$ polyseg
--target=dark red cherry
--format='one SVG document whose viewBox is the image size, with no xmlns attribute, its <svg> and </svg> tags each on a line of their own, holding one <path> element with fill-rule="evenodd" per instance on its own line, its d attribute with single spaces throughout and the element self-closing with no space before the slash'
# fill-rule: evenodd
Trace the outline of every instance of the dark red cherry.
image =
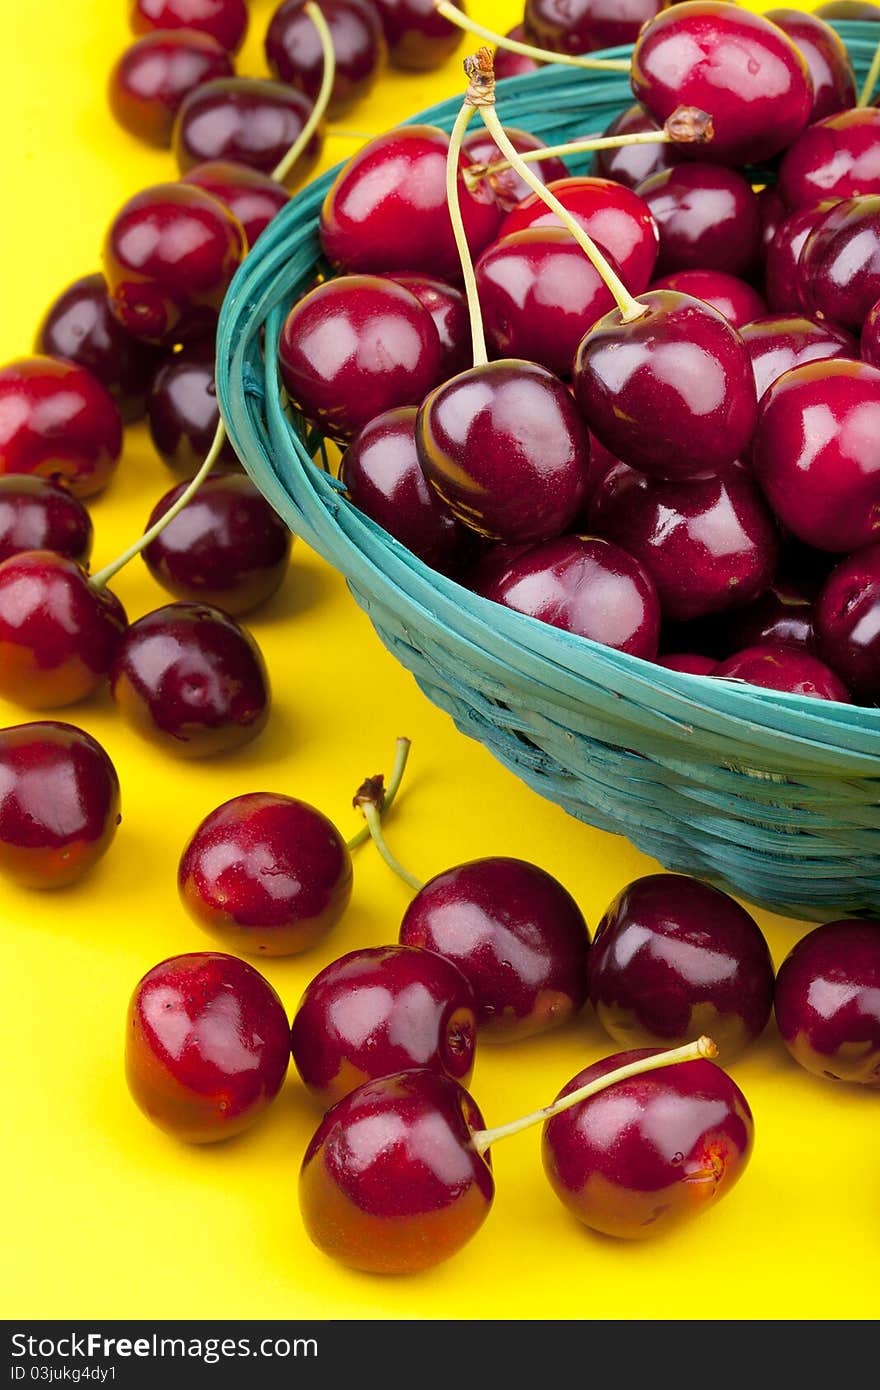
<svg viewBox="0 0 880 1390">
<path fill-rule="evenodd" d="M 537 70 L 545 64 L 525 55 L 517 53 L 505 48 L 496 48 L 493 55 L 493 64 L 495 75 L 497 80 L 529 73 Z M 529 43 L 529 38 L 523 24 L 518 24 L 507 30 L 505 37 L 521 43 Z"/>
<path fill-rule="evenodd" d="M 759 190 L 757 194 L 762 231 L 761 236 L 762 253 L 765 255 L 781 223 L 787 214 L 787 208 L 776 186 L 768 185 Z"/>
<path fill-rule="evenodd" d="M 573 1215 L 592 1230 L 626 1239 L 643 1239 L 672 1228 L 721 1199 L 738 1180 L 752 1153 L 754 1126 L 746 1098 L 724 1070 L 702 1058 L 651 1071 L 617 1083 L 550 1119 L 543 1128 L 542 1149 L 544 1168 L 554 1192 Z M 559 1094 L 564 1095 L 641 1057 L 652 1055 L 649 1049 L 610 1056 L 578 1073 Z"/>
<path fill-rule="evenodd" d="M 778 971 L 775 1004 L 776 1020 L 782 1039 L 794 1059 L 806 1070 L 823 1078 L 880 1087 L 880 920 L 834 920 L 813 929 L 794 946 Z"/>
<path fill-rule="evenodd" d="M 666 289 L 701 300 L 717 310 L 741 333 L 743 325 L 767 313 L 767 305 L 759 293 L 747 282 L 723 271 L 694 269 L 674 272 L 655 280 L 650 287 L 651 290 Z"/>
<path fill-rule="evenodd" d="M 657 226 L 646 204 L 635 192 L 607 180 L 580 176 L 554 181 L 548 187 L 585 231 L 614 257 L 626 286 L 636 295 L 646 288 L 653 274 L 659 246 Z M 531 227 L 561 226 L 559 219 L 534 192 L 506 216 L 497 233 L 498 239 Z"/>
<path fill-rule="evenodd" d="M 175 598 L 213 605 L 234 616 L 252 611 L 276 592 L 287 572 L 293 535 L 246 474 L 220 472 L 205 479 L 195 496 L 141 553 L 152 575 Z M 144 529 L 152 527 L 178 499 L 187 485 L 185 481 L 165 494 L 155 506 Z"/>
<path fill-rule="evenodd" d="M 791 209 L 811 206 L 822 200 L 850 198 L 880 192 L 880 110 L 873 107 L 860 107 L 841 112 L 809 126 L 786 152 L 779 169 L 779 190 Z"/>
<path fill-rule="evenodd" d="M 871 308 L 865 318 L 860 337 L 860 353 L 862 360 L 874 367 L 880 367 L 880 299 Z"/>
<path fill-rule="evenodd" d="M 724 1065 L 764 1031 L 772 1009 L 774 970 L 767 942 L 751 915 L 728 895 L 692 877 L 676 874 L 652 874 L 632 882 L 613 900 L 599 924 L 589 962 L 589 995 L 600 1023 L 617 1043 L 677 1047 L 705 1031 L 717 1046 Z"/>
<path fill-rule="evenodd" d="M 587 433 L 567 387 L 556 376 L 531 362 L 503 359 L 464 372 L 437 387 L 424 400 L 416 421 L 416 446 L 424 475 L 458 519 L 485 537 L 511 543 L 542 540 L 560 534 L 578 517 L 585 499 L 589 445 Z"/>
<path fill-rule="evenodd" d="M 816 601 L 815 622 L 819 654 L 845 682 L 857 700 L 867 703 L 880 703 L 880 544 L 874 543 L 847 557 L 833 570 Z"/>
<path fill-rule="evenodd" d="M 180 106 L 174 128 L 173 145 L 178 167 L 182 173 L 201 163 L 219 160 L 243 164 L 269 176 L 302 132 L 311 112 L 312 102 L 300 92 L 282 83 L 263 79 L 230 77 L 203 84 L 189 95 Z M 323 138 L 320 128 L 313 135 L 285 177 L 285 186 L 293 188 L 305 182 L 320 155 Z"/>
<path fill-rule="evenodd" d="M 463 293 L 445 282 L 429 276 L 399 271 L 387 277 L 410 291 L 430 314 L 438 334 L 443 352 L 443 364 L 441 368 L 441 380 L 453 375 L 469 366 L 472 360 L 472 347 L 467 303 Z"/>
<path fill-rule="evenodd" d="M 414 1068 L 425 1068 L 449 1076 L 466 1087 L 473 1069 L 477 1027 L 477 1004 L 469 982 L 452 962 L 432 951 L 397 945 L 355 950 L 328 965 L 307 985 L 291 1024 L 291 1048 L 294 1064 L 311 1095 L 325 1110 L 364 1082 Z"/>
<path fill-rule="evenodd" d="M 339 475 L 353 504 L 431 567 L 445 573 L 456 573 L 467 554 L 466 533 L 425 478 L 419 462 L 415 441 L 416 407 L 401 407 L 376 416 L 355 436 L 342 458 Z"/>
<path fill-rule="evenodd" d="M 386 47 L 382 27 L 376 7 L 370 0 L 322 0 L 321 9 L 329 28 L 335 59 L 335 75 L 327 110 L 331 117 L 338 116 L 368 94 L 377 78 L 385 57 Z M 315 26 L 304 9 L 305 0 L 283 0 L 271 18 L 265 40 L 267 65 L 277 79 L 301 91 L 314 103 L 320 90 L 324 66 L 321 42 Z"/>
<path fill-rule="evenodd" d="M 344 165 L 325 197 L 320 216 L 320 238 L 325 255 L 334 266 L 342 271 L 384 273 L 414 271 L 443 277 L 460 275 L 460 260 L 453 236 L 446 196 L 445 175 L 449 135 L 432 125 L 401 126 L 370 140 Z M 462 216 L 472 256 L 476 255 L 496 236 L 502 215 L 491 188 L 482 180 L 471 191 L 460 178 L 458 188 Z M 461 153 L 459 164 L 462 171 L 471 164 L 467 154 Z"/>
<path fill-rule="evenodd" d="M 617 308 L 591 328 L 578 348 L 574 370 L 575 395 L 590 428 L 616 457 L 649 475 L 680 479 L 709 469 L 718 470 L 737 459 L 749 445 L 756 419 L 755 387 L 748 353 L 736 330 L 712 306 L 688 296 L 661 289 L 639 296 L 648 311 L 636 321 L 624 322 Z"/>
<path fill-rule="evenodd" d="M 93 868 L 110 846 L 121 818 L 119 782 L 114 766 L 102 746 L 85 731 L 66 723 L 43 720 L 0 730 L 0 874 L 31 888 L 56 888 L 72 884 Z"/>
<path fill-rule="evenodd" d="M 378 11 L 387 43 L 390 61 L 394 67 L 406 70 L 429 71 L 441 66 L 460 44 L 462 36 L 460 30 L 436 11 L 432 0 L 373 0 Z M 461 11 L 465 9 L 464 0 L 451 0 Z"/>
<path fill-rule="evenodd" d="M 230 52 L 236 52 L 242 43 L 248 26 L 248 13 L 246 0 L 130 0 L 130 24 L 135 33 L 184 28 L 209 34 Z"/>
<path fill-rule="evenodd" d="M 456 1080 L 428 1069 L 416 1069 L 364 1083 L 329 1109 L 308 1146 L 299 1175 L 299 1203 L 307 1235 L 323 1253 L 355 1269 L 384 1274 L 414 1273 L 451 1257 L 475 1235 L 488 1214 L 495 1194 L 490 1159 L 478 1152 L 471 1138 L 484 1124 L 475 1102 Z"/>
<path fill-rule="evenodd" d="M 751 358 L 758 398 L 784 373 L 807 362 L 832 358 L 858 358 L 858 345 L 848 332 L 831 324 L 821 324 L 809 319 L 792 315 L 779 314 L 756 319 L 739 329 Z"/>
<path fill-rule="evenodd" d="M 281 794 L 253 793 L 235 797 L 216 808 L 199 824 L 183 851 L 178 870 L 178 889 L 184 906 L 199 925 L 235 952 L 281 956 L 302 952 L 324 937 L 341 920 L 350 900 L 352 888 L 351 856 L 344 840 L 330 820 L 310 804 Z"/>
<path fill-rule="evenodd" d="M 218 952 L 197 952 L 170 958 L 154 967 L 138 982 L 127 1011 L 125 1060 L 126 1078 L 134 1101 L 152 1122 L 176 1138 L 192 1143 L 215 1142 L 243 1132 L 260 1116 L 281 1089 L 289 1063 L 289 1033 L 285 1010 L 275 990 L 259 972 L 240 959 Z"/>
<path fill-rule="evenodd" d="M 653 175 L 678 163 L 679 155 L 674 145 L 669 143 L 649 144 L 624 146 L 595 151 L 594 158 L 594 174 L 633 189 Z M 614 118 L 603 132 L 604 136 L 626 135 L 660 130 L 658 124 L 637 102 Z"/>
<path fill-rule="evenodd" d="M 660 274 L 681 270 L 714 270 L 746 275 L 753 267 L 759 252 L 761 236 L 760 214 L 756 196 L 750 185 L 741 174 L 720 165 L 702 163 L 698 164 L 680 164 L 655 173 L 635 190 L 648 206 L 659 228 L 660 242 L 657 269 Z"/>
<path fill-rule="evenodd" d="M 829 209 L 835 205 L 835 200 L 829 199 L 817 204 L 812 204 L 791 212 L 781 221 L 765 254 L 765 290 L 769 307 L 775 313 L 802 314 L 804 310 L 801 281 L 798 269 L 800 253 L 811 232 Z"/>
<path fill-rule="evenodd" d="M 829 0 L 817 7 L 814 13 L 826 20 L 841 20 L 865 22 L 880 22 L 880 9 L 868 0 Z"/>
<path fill-rule="evenodd" d="M 713 673 L 715 678 L 728 678 L 767 689 L 824 700 L 849 702 L 851 698 L 848 690 L 829 667 L 817 658 L 801 648 L 767 644 L 750 647 L 736 653 L 719 664 Z"/>
<path fill-rule="evenodd" d="M 153 186 L 130 199 L 112 221 L 105 239 L 103 255 L 112 311 L 124 328 L 139 339 L 167 346 L 212 332 L 228 285 L 248 250 L 242 226 L 218 201 L 202 189 L 173 182 Z"/>
<path fill-rule="evenodd" d="M 714 658 L 697 653 L 677 653 L 656 658 L 656 664 L 671 670 L 689 674 L 705 676 L 713 674 L 718 663 Z"/>
<path fill-rule="evenodd" d="M 129 132 L 147 143 L 161 148 L 170 146 L 175 116 L 184 98 L 203 82 L 232 75 L 234 68 L 228 52 L 217 40 L 206 34 L 188 30 L 153 31 L 137 41 L 123 52 L 111 71 L 108 86 L 109 104 L 115 119 Z"/>
<path fill-rule="evenodd" d="M 880 433 L 880 371 L 858 361 L 826 360 L 799 366 L 777 378 L 762 399 L 753 446 L 753 465 L 756 477 L 777 517 L 797 538 L 818 549 L 845 553 L 875 541 L 880 527 L 880 455 L 875 444 Z"/>
<path fill-rule="evenodd" d="M 798 266 L 801 298 L 807 309 L 819 318 L 860 333 L 864 319 L 880 295 L 880 194 L 838 201 L 815 225 L 801 251 Z"/>
<path fill-rule="evenodd" d="M 511 1041 L 559 1026 L 579 1011 L 586 999 L 589 932 L 579 907 L 559 881 L 537 866 L 518 859 L 493 857 L 461 864 L 432 878 L 413 898 L 403 918 L 399 937 L 401 944 L 437 952 L 453 962 L 469 980 L 477 1000 L 480 1037 Z"/>
<path fill-rule="evenodd" d="M 85 567 L 91 554 L 93 538 L 93 523 L 84 505 L 63 487 L 37 476 L 10 474 L 0 477 L 0 562 L 24 551 L 40 550 L 51 551 L 68 557 Z"/>
<path fill-rule="evenodd" d="M 844 43 L 835 31 L 819 16 L 795 9 L 781 8 L 764 12 L 764 17 L 779 26 L 793 42 L 806 61 L 813 89 L 813 102 L 810 117 L 811 123 L 855 106 L 857 95 L 854 72 Z"/>
<path fill-rule="evenodd" d="M 631 83 L 635 97 L 661 125 L 682 104 L 706 111 L 712 115 L 714 137 L 708 146 L 681 146 L 681 154 L 731 165 L 763 162 L 790 145 L 808 123 L 812 104 L 812 89 L 806 62 L 789 38 L 779 28 L 762 17 L 714 0 L 694 0 L 667 8 L 641 30 L 633 51 Z"/>
<path fill-rule="evenodd" d="M 206 457 L 220 420 L 215 385 L 215 356 L 212 342 L 202 340 L 168 357 L 153 378 L 147 405 L 150 434 L 155 448 L 168 467 L 187 476 L 193 475 Z M 221 464 L 235 467 L 238 458 L 227 440 L 218 459 Z"/>
<path fill-rule="evenodd" d="M 182 757 L 203 757 L 231 751 L 253 740 L 267 724 L 270 699 L 268 677 L 260 651 L 252 637 L 221 610 L 203 604 L 175 603 L 149 613 L 130 626 L 118 647 L 111 672 L 111 687 L 115 703 L 129 724 L 148 740 Z"/>
<path fill-rule="evenodd" d="M 655 17 L 666 0 L 526 0 L 524 24 L 532 42 L 554 52 L 576 54 L 635 42 L 642 25 Z"/>
<path fill-rule="evenodd" d="M 50 709 L 74 703 L 91 694 L 106 678 L 127 623 L 123 607 L 111 592 L 91 586 L 83 569 L 73 559 L 47 551 L 26 551 L 0 563 L 0 695 L 30 709 Z"/>
<path fill-rule="evenodd" d="M 572 633 L 649 660 L 657 655 L 661 612 L 655 584 L 642 563 L 615 544 L 595 537 L 563 536 L 534 547 L 514 559 L 481 590 L 484 597 Z"/>
<path fill-rule="evenodd" d="M 98 379 L 115 401 L 125 424 L 143 417 L 149 383 L 159 359 L 155 350 L 128 334 L 112 314 L 104 275 L 97 273 L 82 277 L 61 294 L 48 309 L 38 330 L 35 341 L 37 354 L 66 359 L 88 370 Z"/>
<path fill-rule="evenodd" d="M 278 350 L 283 383 L 296 407 L 326 434 L 344 443 L 379 414 L 395 407 L 418 404 L 442 377 L 443 351 L 431 315 L 408 289 L 388 279 L 369 275 L 345 275 L 316 286 L 293 306 L 285 321 Z"/>
<path fill-rule="evenodd" d="M 509 168 L 487 176 L 486 181 L 492 189 L 499 205 L 507 214 L 523 199 L 531 195 L 532 189 L 513 168 Z M 474 130 L 464 137 L 462 146 L 472 164 L 488 166 L 504 158 L 489 131 L 483 128 Z M 567 177 L 569 172 L 564 162 L 557 156 L 530 162 L 530 170 L 545 184 Z M 526 131 L 511 127 L 505 127 L 505 133 L 518 153 L 540 150 L 547 143 Z"/>
<path fill-rule="evenodd" d="M 290 195 L 283 186 L 266 175 L 245 165 L 221 160 L 215 160 L 195 165 L 183 177 L 181 182 L 199 187 L 219 200 L 242 225 L 249 248 L 253 246 L 259 236 L 290 199 Z"/>
<path fill-rule="evenodd" d="M 745 607 L 727 614 L 717 629 L 720 648 L 727 653 L 740 651 L 750 647 L 780 644 L 814 651 L 815 643 L 812 602 L 793 581 L 777 577 L 763 595 Z"/>
<path fill-rule="evenodd" d="M 664 618 L 675 621 L 687 621 L 750 603 L 766 589 L 774 575 L 778 554 L 777 527 L 745 468 L 729 468 L 721 475 L 677 481 L 658 481 L 620 465 L 606 482 L 590 511 L 591 526 L 639 560 L 655 582 Z M 717 1042 L 708 1025 L 702 1027 Z"/>
<path fill-rule="evenodd" d="M 122 450 L 122 423 L 118 407 L 100 381 L 86 369 L 66 360 L 40 356 L 18 359 L 0 369 L 0 474 L 30 474 L 61 483 L 78 497 L 88 497 L 103 490 L 116 470 Z"/>
<path fill-rule="evenodd" d="M 561 376 L 570 377 L 578 344 L 593 324 L 616 305 L 613 296 L 580 247 L 563 227 L 535 227 L 501 238 L 485 250 L 474 265 L 486 338 L 492 355 L 530 360 Z M 616 272 L 618 268 L 611 256 L 607 256 Z"/>
</svg>

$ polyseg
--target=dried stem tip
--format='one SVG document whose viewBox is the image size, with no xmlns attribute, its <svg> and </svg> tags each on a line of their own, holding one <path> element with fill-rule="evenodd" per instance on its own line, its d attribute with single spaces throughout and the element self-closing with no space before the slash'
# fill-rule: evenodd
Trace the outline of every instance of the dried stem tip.
<svg viewBox="0 0 880 1390">
<path fill-rule="evenodd" d="M 712 117 L 704 111 L 696 107 L 678 106 L 664 124 L 664 129 L 671 140 L 677 143 L 707 143 L 713 139 L 714 131 Z"/>
<path fill-rule="evenodd" d="M 354 808 L 374 807 L 381 812 L 384 808 L 385 802 L 385 792 L 384 777 L 382 773 L 366 778 L 359 788 L 353 799 L 352 804 Z"/>
<path fill-rule="evenodd" d="M 476 53 L 465 58 L 463 65 L 465 74 L 469 82 L 466 100 L 472 106 L 494 105 L 495 80 L 493 53 L 489 47 L 483 46 Z"/>
</svg>

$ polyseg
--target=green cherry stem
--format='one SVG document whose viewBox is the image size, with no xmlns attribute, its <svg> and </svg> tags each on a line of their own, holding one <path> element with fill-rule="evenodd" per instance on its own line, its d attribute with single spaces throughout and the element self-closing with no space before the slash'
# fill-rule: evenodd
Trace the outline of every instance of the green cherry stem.
<svg viewBox="0 0 880 1390">
<path fill-rule="evenodd" d="M 717 1056 L 718 1050 L 714 1042 L 705 1035 L 695 1041 L 680 1047 L 636 1060 L 598 1078 L 559 1099 L 552 1104 L 522 1118 L 501 1126 L 475 1131 L 472 1136 L 473 1147 L 481 1154 L 497 1141 L 544 1122 L 618 1083 L 639 1075 L 681 1063 L 701 1059 L 711 1059 Z"/>
<path fill-rule="evenodd" d="M 446 197 L 460 264 L 468 308 L 472 343 L 473 366 L 484 366 L 488 360 L 481 310 L 472 260 L 461 213 L 458 185 L 462 142 L 466 129 L 476 110 L 469 88 L 450 134 L 446 164 Z"/>
<path fill-rule="evenodd" d="M 470 33 L 500 48 L 547 63 L 555 63 L 585 69 L 629 73 L 631 65 L 628 60 L 597 59 L 584 55 L 574 55 L 558 53 L 515 40 L 499 34 L 469 18 L 447 0 L 434 0 L 434 10 L 459 29 Z"/>
<path fill-rule="evenodd" d="M 408 871 L 396 858 L 385 841 L 382 825 L 382 813 L 388 804 L 381 775 L 368 778 L 362 783 L 353 800 L 353 805 L 361 810 L 366 822 L 367 832 L 372 838 L 380 854 L 390 869 L 410 887 L 416 891 L 424 887 L 423 883 Z"/>
<path fill-rule="evenodd" d="M 866 107 L 870 102 L 875 90 L 880 74 L 880 43 L 877 44 L 872 61 L 859 96 L 857 106 Z"/>
<path fill-rule="evenodd" d="M 395 759 L 388 785 L 383 794 L 380 808 L 383 815 L 390 809 L 399 789 L 407 763 L 412 742 L 407 737 L 398 737 L 396 744 Z M 365 824 L 356 834 L 347 841 L 347 847 L 351 852 L 371 838 L 369 825 Z"/>
<path fill-rule="evenodd" d="M 327 21 L 315 0 L 307 0 L 304 9 L 317 30 L 322 50 L 323 64 L 321 85 L 311 112 L 300 134 L 273 170 L 271 176 L 277 182 L 282 182 L 312 138 L 325 114 L 335 79 L 335 52 Z"/>
</svg>

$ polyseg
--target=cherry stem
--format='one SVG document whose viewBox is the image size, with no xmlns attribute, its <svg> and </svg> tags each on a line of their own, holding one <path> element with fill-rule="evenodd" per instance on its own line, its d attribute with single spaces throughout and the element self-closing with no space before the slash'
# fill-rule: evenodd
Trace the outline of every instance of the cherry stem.
<svg viewBox="0 0 880 1390">
<path fill-rule="evenodd" d="M 317 30 L 322 50 L 323 65 L 321 85 L 311 113 L 297 138 L 272 172 L 271 177 L 278 182 L 283 182 L 285 178 L 311 140 L 326 111 L 335 78 L 335 53 L 329 28 L 322 12 L 315 0 L 306 0 L 304 11 L 309 17 Z"/>
<path fill-rule="evenodd" d="M 456 27 L 483 39 L 500 48 L 534 59 L 539 62 L 554 63 L 580 68 L 629 73 L 631 65 L 628 60 L 595 59 L 585 55 L 574 55 L 558 53 L 515 40 L 499 34 L 469 18 L 447 0 L 434 0 L 434 10 Z"/>
<path fill-rule="evenodd" d="M 459 258 L 468 308 L 472 345 L 472 360 L 475 367 L 487 364 L 488 358 L 481 309 L 472 260 L 461 213 L 458 183 L 460 168 L 460 157 L 464 133 L 476 110 L 468 93 L 456 118 L 449 140 L 446 164 L 446 199 Z"/>
<path fill-rule="evenodd" d="M 385 814 L 390 808 L 398 792 L 407 763 L 412 742 L 406 737 L 397 738 L 395 759 L 388 785 L 384 792 L 381 807 L 381 814 Z M 353 851 L 371 838 L 369 826 L 365 824 L 356 834 L 347 841 L 348 851 Z"/>
<path fill-rule="evenodd" d="M 638 1059 L 592 1081 L 543 1108 L 523 1118 L 495 1128 L 473 1131 L 472 1144 L 479 1154 L 483 1154 L 495 1142 L 546 1121 L 616 1084 L 635 1076 L 684 1062 L 701 1059 L 712 1059 L 718 1055 L 717 1045 L 709 1038 L 703 1035 L 695 1041 L 668 1051 Z"/>
<path fill-rule="evenodd" d="M 878 43 L 868 72 L 859 96 L 857 105 L 862 108 L 869 104 L 880 76 L 880 43 Z"/>
</svg>

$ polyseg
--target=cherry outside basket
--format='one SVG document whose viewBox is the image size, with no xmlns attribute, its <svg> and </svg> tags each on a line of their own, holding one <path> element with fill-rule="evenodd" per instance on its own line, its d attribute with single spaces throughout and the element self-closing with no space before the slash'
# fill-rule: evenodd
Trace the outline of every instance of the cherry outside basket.
<svg viewBox="0 0 880 1390">
<path fill-rule="evenodd" d="M 250 475 L 290 528 L 342 573 L 382 640 L 437 705 L 536 791 L 592 825 L 623 834 L 669 869 L 695 874 L 784 913 L 818 919 L 880 910 L 880 709 L 833 704 L 675 672 L 569 634 L 489 602 L 428 568 L 347 501 L 337 480 L 312 460 L 317 442 L 284 402 L 276 365 L 278 340 L 286 311 L 322 266 L 317 229 L 320 206 L 334 176 L 333 170 L 299 192 L 263 235 L 230 286 L 219 325 L 217 370 L 219 403 L 233 443 Z M 626 77 L 553 66 L 497 84 L 500 119 L 555 143 L 601 129 L 633 100 Z M 873 23 L 836 25 L 863 79 L 880 33 Z M 450 129 L 461 101 L 455 98 L 411 118 Z M 629 57 L 632 50 L 618 47 L 604 56 Z"/>
</svg>

